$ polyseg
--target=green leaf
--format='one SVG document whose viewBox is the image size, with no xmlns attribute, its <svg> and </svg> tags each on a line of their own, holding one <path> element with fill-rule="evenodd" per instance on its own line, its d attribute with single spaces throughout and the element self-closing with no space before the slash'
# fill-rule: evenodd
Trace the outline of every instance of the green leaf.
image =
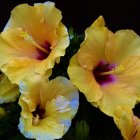
<svg viewBox="0 0 140 140">
<path fill-rule="evenodd" d="M 70 40 L 74 38 L 75 34 L 74 32 L 74 28 L 72 27 L 70 27 L 69 32 L 69 36 Z"/>
<path fill-rule="evenodd" d="M 6 112 L 4 108 L 0 107 L 0 118 L 4 117 L 6 114 Z"/>
<path fill-rule="evenodd" d="M 75 129 L 75 139 L 78 140 L 88 140 L 89 134 L 89 127 L 85 121 L 83 120 L 79 122 L 78 122 Z"/>
</svg>

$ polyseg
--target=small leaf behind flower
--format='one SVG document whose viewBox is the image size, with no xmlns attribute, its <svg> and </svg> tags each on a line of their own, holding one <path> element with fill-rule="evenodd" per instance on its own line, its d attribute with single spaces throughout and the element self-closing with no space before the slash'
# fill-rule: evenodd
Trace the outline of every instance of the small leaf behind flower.
<svg viewBox="0 0 140 140">
<path fill-rule="evenodd" d="M 83 120 L 79 122 L 78 122 L 75 129 L 75 139 L 78 140 L 88 140 L 89 136 L 89 127 L 85 121 Z"/>
</svg>

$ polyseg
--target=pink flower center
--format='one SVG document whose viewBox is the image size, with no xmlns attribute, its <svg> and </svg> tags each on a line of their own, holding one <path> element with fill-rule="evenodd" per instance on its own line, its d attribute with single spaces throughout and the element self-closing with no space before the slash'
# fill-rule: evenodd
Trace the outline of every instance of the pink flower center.
<svg viewBox="0 0 140 140">
<path fill-rule="evenodd" d="M 50 47 L 52 46 L 50 44 L 47 40 L 43 46 L 40 46 L 45 49 L 47 52 L 45 52 L 37 48 L 39 54 L 37 58 L 39 60 L 43 60 L 47 58 L 51 51 Z"/>
<path fill-rule="evenodd" d="M 102 86 L 109 84 L 116 81 L 115 75 L 110 74 L 104 75 L 102 75 L 102 73 L 111 71 L 114 67 L 115 68 L 116 65 L 114 64 L 110 64 L 102 60 L 97 64 L 97 65 L 94 70 L 93 73 L 95 78 L 98 83 Z"/>
</svg>

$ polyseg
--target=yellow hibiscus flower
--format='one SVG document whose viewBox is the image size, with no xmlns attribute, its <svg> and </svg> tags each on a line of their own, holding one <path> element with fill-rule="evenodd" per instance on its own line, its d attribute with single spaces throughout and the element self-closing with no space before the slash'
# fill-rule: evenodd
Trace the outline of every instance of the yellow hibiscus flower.
<svg viewBox="0 0 140 140">
<path fill-rule="evenodd" d="M 100 108 L 106 115 L 112 116 L 115 108 L 119 105 L 126 105 L 132 108 L 135 106 L 136 102 L 140 100 L 139 88 L 140 84 L 140 38 L 134 31 L 130 30 L 120 30 L 115 33 L 111 32 L 105 25 L 104 19 L 101 15 L 90 27 L 85 30 L 85 39 L 81 45 L 79 51 L 71 58 L 70 63 L 68 68 L 68 72 L 70 79 L 75 86 L 82 92 L 83 92 L 89 102 L 93 105 Z"/>
<path fill-rule="evenodd" d="M 1 74 L 0 77 L 0 104 L 4 103 L 8 103 L 13 102 L 16 100 L 19 95 L 19 89 L 17 85 L 13 84 L 11 84 L 11 83 L 7 77 L 8 76 L 6 76 L 3 74 Z"/>
<path fill-rule="evenodd" d="M 140 119 L 136 117 L 133 113 L 132 109 L 126 106 L 120 106 L 115 110 L 114 117 L 114 121 L 119 129 L 120 129 L 121 133 L 125 140 L 140 140 Z"/>
<path fill-rule="evenodd" d="M 62 17 L 61 13 L 55 6 L 53 2 L 46 2 L 44 3 L 38 3 L 33 5 L 35 6 L 30 6 L 26 4 L 19 5 L 12 10 L 10 18 L 4 30 L 0 36 L 0 68 L 8 77 L 12 83 L 19 84 L 19 81 L 31 74 L 42 74 L 40 75 L 46 74 L 51 75 L 51 70 L 54 66 L 55 62 L 59 63 L 61 56 L 64 56 L 65 50 L 69 44 L 69 40 L 68 33 L 66 28 L 61 21 Z"/>
<path fill-rule="evenodd" d="M 58 77 L 48 82 L 45 77 L 36 76 L 34 79 L 29 78 L 20 83 L 20 87 L 21 95 L 19 101 L 19 103 L 22 109 L 20 120 L 20 122 L 18 126 L 22 134 L 27 138 L 35 139 L 40 140 L 49 140 L 58 139 L 62 137 L 67 131 L 69 128 L 71 124 L 71 119 L 73 118 L 77 111 L 79 103 L 79 98 L 78 91 L 70 82 L 70 81 L 63 77 Z"/>
</svg>

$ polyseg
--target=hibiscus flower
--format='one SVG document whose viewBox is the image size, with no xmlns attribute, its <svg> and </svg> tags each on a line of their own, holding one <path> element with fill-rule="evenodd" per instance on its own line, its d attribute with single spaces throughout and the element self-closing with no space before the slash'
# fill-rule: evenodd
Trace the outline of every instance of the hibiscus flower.
<svg viewBox="0 0 140 140">
<path fill-rule="evenodd" d="M 39 76 L 35 76 L 34 79 L 30 78 L 25 79 L 25 80 L 20 83 L 20 89 L 21 95 L 19 99 L 19 105 L 21 106 L 22 110 L 20 120 L 20 122 L 18 126 L 22 134 L 27 138 L 35 139 L 40 140 L 49 140 L 58 139 L 62 137 L 67 131 L 70 127 L 72 118 L 74 117 L 78 109 L 79 103 L 79 99 L 78 90 L 72 85 L 70 81 L 63 77 L 58 77 L 48 82 L 46 77 L 44 75 L 43 77 Z"/>
<path fill-rule="evenodd" d="M 35 6 L 30 6 L 26 4 L 19 5 L 12 10 L 10 18 L 4 30 L 0 36 L 0 68 L 2 72 L 6 74 L 12 83 L 19 84 L 20 80 L 24 79 L 27 76 L 31 74 L 40 74 L 42 75 L 47 74 L 49 77 L 51 74 L 51 70 L 54 66 L 55 63 L 59 63 L 61 56 L 64 56 L 65 50 L 69 44 L 69 40 L 68 33 L 66 28 L 61 21 L 62 17 L 61 13 L 55 6 L 54 2 L 46 2 L 44 3 L 38 3 L 33 5 Z"/>
<path fill-rule="evenodd" d="M 105 25 L 104 19 L 101 15 L 90 27 L 85 30 L 85 38 L 80 47 L 79 51 L 71 58 L 70 63 L 68 68 L 68 72 L 70 79 L 75 86 L 84 94 L 89 102 L 93 105 L 100 108 L 102 112 L 112 117 L 115 108 L 119 105 L 126 105 L 132 108 L 135 106 L 136 102 L 140 100 L 140 83 L 140 38 L 134 31 L 130 30 L 120 30 L 115 33 L 111 32 Z"/>
</svg>

